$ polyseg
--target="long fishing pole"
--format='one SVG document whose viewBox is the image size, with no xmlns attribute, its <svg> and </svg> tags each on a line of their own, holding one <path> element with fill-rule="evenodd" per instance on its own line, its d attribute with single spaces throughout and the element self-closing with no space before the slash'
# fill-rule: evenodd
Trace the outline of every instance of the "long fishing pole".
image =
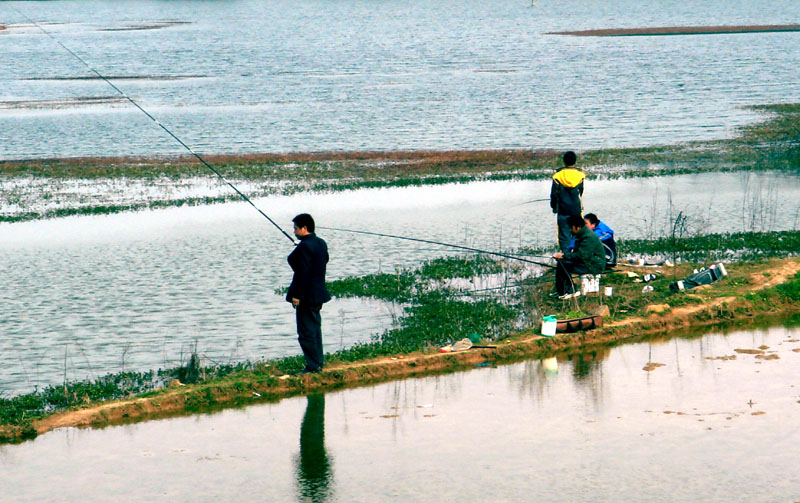
<svg viewBox="0 0 800 503">
<path fill-rule="evenodd" d="M 367 235 L 419 242 L 464 250 L 482 254 L 494 255 L 546 267 L 554 268 L 554 265 L 528 259 L 517 255 L 513 255 L 500 252 L 494 252 L 465 246 L 446 243 L 423 239 L 375 232 L 329 227 L 318 226 L 317 228 L 326 230 Z"/>
<path fill-rule="evenodd" d="M 59 40 L 24 13 L 12 6 L 15 11 L 34 25 L 56 43 L 86 66 L 92 72 L 105 82 L 124 98 L 132 104 L 195 157 L 205 166 L 214 173 L 248 203 L 254 208 L 295 245 L 295 240 L 272 219 L 263 211 L 259 208 L 243 193 L 229 181 L 216 169 L 146 110 L 109 80 L 90 65 L 82 58 L 70 49 Z"/>
</svg>

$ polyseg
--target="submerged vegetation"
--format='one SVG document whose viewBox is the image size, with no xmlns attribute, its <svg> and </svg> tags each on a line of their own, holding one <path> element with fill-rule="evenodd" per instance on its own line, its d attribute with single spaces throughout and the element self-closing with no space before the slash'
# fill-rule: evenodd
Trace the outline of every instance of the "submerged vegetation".
<svg viewBox="0 0 800 503">
<path fill-rule="evenodd" d="M 161 207 L 217 203 L 237 199 L 224 184 L 218 184 L 215 176 L 193 158 L 115 158 L 0 161 L 0 180 L 44 180 L 52 183 L 0 184 L 0 223 L 87 214 L 102 214 Z M 207 160 L 251 197 L 311 191 L 339 191 L 363 188 L 411 186 L 491 180 L 547 179 L 560 164 L 559 153 L 554 151 L 498 150 L 494 151 L 412 152 L 369 152 L 272 155 L 208 156 Z M 626 177 L 743 170 L 800 170 L 800 104 L 757 105 L 750 109 L 767 116 L 763 122 L 743 127 L 735 138 L 652 147 L 597 150 L 581 152 L 581 166 L 597 176 Z M 79 180 L 89 184 L 109 179 L 156 186 L 182 181 L 188 186 L 183 193 L 145 191 L 132 201 L 126 193 L 113 190 L 86 200 L 84 190 L 61 187 L 57 192 L 50 185 L 59 185 L 66 180 Z"/>
</svg>

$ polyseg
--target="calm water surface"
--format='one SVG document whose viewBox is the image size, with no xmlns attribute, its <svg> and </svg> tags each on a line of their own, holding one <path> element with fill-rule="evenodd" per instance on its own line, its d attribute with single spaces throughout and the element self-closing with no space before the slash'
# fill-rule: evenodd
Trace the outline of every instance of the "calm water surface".
<svg viewBox="0 0 800 503">
<path fill-rule="evenodd" d="M 291 272 L 285 261 L 291 243 L 247 204 L 226 205 L 0 225 L 0 394 L 15 394 L 62 381 L 66 370 L 68 378 L 91 378 L 125 369 L 141 371 L 178 365 L 195 343 L 209 365 L 298 354 L 293 311 L 275 289 L 288 284 Z M 369 230 L 495 250 L 529 246 L 552 246 L 555 241 L 554 218 L 547 203 L 519 204 L 549 194 L 549 184 L 541 182 L 484 182 L 470 184 L 269 198 L 256 203 L 287 230 L 294 215 L 309 210 L 321 225 Z M 585 201 L 587 211 L 594 211 L 624 238 L 663 234 L 671 211 L 690 215 L 687 232 L 793 229 L 800 225 L 800 175 L 746 174 L 697 175 L 611 181 L 588 180 Z M 451 253 L 448 249 L 411 242 L 320 231 L 330 246 L 329 279 L 418 266 L 423 260 Z M 384 302 L 336 299 L 322 310 L 326 351 L 335 351 L 388 329 L 400 308 Z"/>
<path fill-rule="evenodd" d="M 0 159 L 83 156 L 183 154 L 181 147 L 101 81 L 81 63 L 26 20 L 32 18 L 157 117 L 200 153 L 222 153 L 386 149 L 570 148 L 633 146 L 732 136 L 735 128 L 756 118 L 740 107 L 750 104 L 800 101 L 798 32 L 656 37 L 581 38 L 545 34 L 552 31 L 618 27 L 689 25 L 796 24 L 800 6 L 795 0 L 668 2 L 653 0 L 578 0 L 538 1 L 535 8 L 526 0 L 498 2 L 439 0 L 387 1 L 311 0 L 300 3 L 286 0 L 197 1 L 82 1 L 0 2 L 0 22 L 9 28 L 0 32 Z"/>
<path fill-rule="evenodd" d="M 628 345 L 592 354 L 558 355 L 556 360 L 534 361 L 292 399 L 217 413 L 95 430 L 60 429 L 18 446 L 0 446 L 0 485 L 3 502 L 31 502 L 104 500 L 129 501 L 267 501 L 361 502 L 395 500 L 420 501 L 629 501 L 672 502 L 676 501 L 791 502 L 800 499 L 800 469 L 796 462 L 800 436 L 796 426 L 800 418 L 800 329 L 776 327 Z M 771 360 L 735 351 L 762 347 Z M 648 362 L 665 364 L 650 372 L 642 370 Z"/>
</svg>

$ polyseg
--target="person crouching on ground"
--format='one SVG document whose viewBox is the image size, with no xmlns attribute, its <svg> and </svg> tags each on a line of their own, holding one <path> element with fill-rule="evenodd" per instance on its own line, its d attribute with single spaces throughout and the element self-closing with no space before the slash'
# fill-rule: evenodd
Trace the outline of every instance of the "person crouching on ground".
<svg viewBox="0 0 800 503">
<path fill-rule="evenodd" d="M 616 266 L 617 254 L 616 246 L 614 238 L 614 230 L 603 222 L 599 220 L 597 216 L 593 213 L 589 213 L 583 216 L 587 227 L 593 231 L 598 237 L 605 248 L 606 264 L 606 270 Z"/>
<path fill-rule="evenodd" d="M 567 223 L 574 238 L 574 250 L 566 252 L 559 252 L 553 255 L 557 262 L 556 267 L 555 286 L 556 290 L 552 295 L 565 299 L 579 296 L 580 292 L 576 291 L 570 275 L 575 274 L 601 274 L 606 268 L 606 259 L 603 246 L 596 234 L 586 226 L 583 217 L 575 215 L 568 218 Z"/>
<path fill-rule="evenodd" d="M 305 368 L 299 373 L 312 373 L 322 370 L 324 356 L 322 339 L 320 310 L 323 304 L 331 299 L 325 284 L 326 265 L 329 260 L 327 245 L 325 241 L 314 234 L 315 224 L 311 215 L 303 213 L 293 219 L 295 235 L 300 241 L 287 259 L 294 274 L 285 299 L 292 304 L 296 311 L 296 317 L 298 340 L 306 361 Z"/>
</svg>

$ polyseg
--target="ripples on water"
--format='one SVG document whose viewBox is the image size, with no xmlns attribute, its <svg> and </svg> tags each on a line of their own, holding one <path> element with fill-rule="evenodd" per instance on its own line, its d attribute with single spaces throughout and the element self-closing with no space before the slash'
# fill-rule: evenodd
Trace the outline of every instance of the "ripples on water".
<svg viewBox="0 0 800 503">
<path fill-rule="evenodd" d="M 549 31 L 613 27 L 722 24 L 767 24 L 795 22 L 800 10 L 796 1 L 762 0 L 757 6 L 719 1 L 695 3 L 568 1 L 531 3 L 524 1 L 494 3 L 419 0 L 411 2 L 249 1 L 234 2 L 18 2 L 13 5 L 44 24 L 56 37 L 104 74 L 117 76 L 164 75 L 206 75 L 205 79 L 165 80 L 119 80 L 118 85 L 200 152 L 224 153 L 378 149 L 585 148 L 644 145 L 731 136 L 734 127 L 753 120 L 755 115 L 738 107 L 754 103 L 799 101 L 797 33 L 612 38 L 577 38 L 542 34 Z M 46 111 L 36 105 L 26 113 L 1 108 L 4 102 L 49 102 L 110 95 L 105 82 L 67 78 L 91 75 L 84 66 L 42 34 L 11 8 L 0 10 L 9 29 L 0 32 L 0 83 L 0 159 L 64 156 L 102 156 L 183 153 L 179 146 L 132 107 L 76 107 Z"/>
<path fill-rule="evenodd" d="M 19 446 L 0 446 L 0 480 L 8 503 L 117 499 L 124 501 L 225 501 L 234 493 L 237 501 L 299 501 L 336 502 L 401 500 L 422 502 L 475 501 L 743 501 L 758 503 L 796 500 L 800 479 L 795 457 L 800 447 L 797 363 L 800 357 L 800 329 L 777 327 L 625 345 L 589 354 L 560 355 L 554 358 L 296 398 L 217 413 L 94 430 L 56 430 Z M 761 348 L 769 360 L 735 350 Z M 650 372 L 642 370 L 649 361 L 665 364 Z"/>
<path fill-rule="evenodd" d="M 4 282 L 0 294 L 0 393 L 14 394 L 63 380 L 66 351 L 68 378 L 83 378 L 123 370 L 143 370 L 176 365 L 193 343 L 213 363 L 298 354 L 293 312 L 274 289 L 287 285 L 291 272 L 285 260 L 292 245 L 248 205 L 238 203 L 147 212 L 0 225 L 0 275 Z M 548 196 L 550 185 L 544 182 L 484 182 L 468 184 L 275 197 L 256 201 L 261 208 L 287 230 L 294 215 L 309 210 L 320 225 L 381 232 L 494 250 L 554 245 L 554 218 L 547 203 L 520 205 L 523 201 Z M 649 237 L 665 233 L 670 212 L 687 214 L 687 232 L 797 229 L 800 210 L 795 196 L 800 190 L 800 177 L 782 173 L 779 186 L 771 173 L 743 173 L 586 182 L 585 205 L 625 238 Z M 449 249 L 416 243 L 321 231 L 330 248 L 329 279 L 418 266 L 423 260 L 451 253 Z M 363 340 L 390 327 L 398 308 L 383 302 L 336 299 L 324 307 L 323 318 L 326 352 Z M 746 209 L 757 203 L 764 219 L 754 222 Z"/>
</svg>

